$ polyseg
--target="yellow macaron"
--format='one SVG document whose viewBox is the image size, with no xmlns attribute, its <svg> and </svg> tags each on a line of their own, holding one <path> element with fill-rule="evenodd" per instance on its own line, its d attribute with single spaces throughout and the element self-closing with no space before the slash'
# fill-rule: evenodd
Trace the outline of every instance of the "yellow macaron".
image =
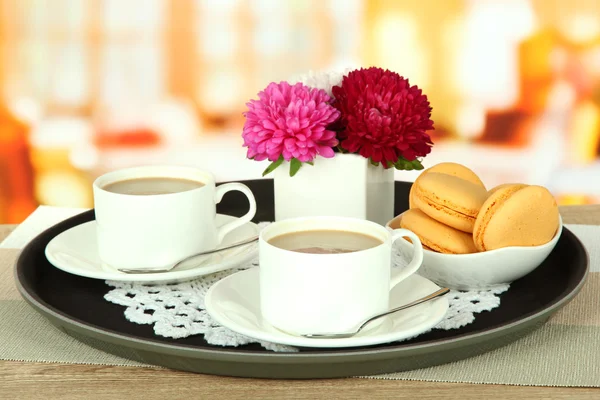
<svg viewBox="0 0 600 400">
<path fill-rule="evenodd" d="M 559 213 L 557 204 L 555 199 L 547 189 L 541 186 L 518 184 L 511 184 L 498 188 L 492 193 L 482 206 L 474 226 L 473 237 L 476 248 L 480 251 L 492 250 L 512 246 L 537 246 L 549 242 L 554 236 L 559 226 Z"/>
<path fill-rule="evenodd" d="M 400 227 L 411 231 L 417 235 L 421 241 L 424 247 L 440 253 L 453 254 L 465 254 L 478 252 L 474 245 L 472 235 L 447 226 L 433 219 L 418 209 L 412 209 L 403 213 L 400 222 Z"/>
<path fill-rule="evenodd" d="M 467 167 L 461 164 L 450 162 L 444 162 L 435 165 L 423 171 L 416 180 L 415 183 L 419 180 L 420 177 L 429 172 L 434 172 L 441 173 L 458 177 L 473 183 L 480 185 L 485 189 L 485 185 L 477 175 L 477 174 Z M 413 198 L 413 189 L 411 186 L 411 190 L 409 194 L 409 208 L 415 208 Z"/>
<path fill-rule="evenodd" d="M 432 218 L 453 228 L 469 233 L 473 232 L 475 221 L 481 207 L 488 197 L 487 190 L 481 186 L 458 177 L 436 172 L 429 172 L 414 184 L 414 203 L 416 207 Z"/>
</svg>

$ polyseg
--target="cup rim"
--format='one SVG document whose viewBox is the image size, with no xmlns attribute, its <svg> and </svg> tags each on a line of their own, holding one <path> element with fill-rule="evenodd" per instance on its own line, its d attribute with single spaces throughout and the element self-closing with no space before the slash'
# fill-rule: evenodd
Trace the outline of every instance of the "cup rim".
<svg viewBox="0 0 600 400">
<path fill-rule="evenodd" d="M 392 237 L 390 231 L 380 224 L 364 219 L 349 217 L 327 216 L 310 216 L 308 217 L 296 217 L 273 222 L 262 229 L 259 235 L 259 242 L 271 249 L 286 253 L 291 253 L 296 256 L 307 257 L 331 257 L 350 256 L 358 254 L 363 254 L 367 252 L 378 251 L 381 246 L 391 243 Z M 268 234 L 271 229 L 275 229 L 278 224 L 290 224 L 301 223 L 307 221 L 315 221 L 313 220 L 324 221 L 341 221 L 353 223 L 354 222 L 368 226 L 382 233 L 386 238 L 378 245 L 367 249 L 359 250 L 346 253 L 326 253 L 322 254 L 308 253 L 301 253 L 288 250 L 272 245 L 268 240 L 263 237 Z M 289 233 L 316 230 L 315 228 L 309 229 L 290 230 L 280 233 L 276 236 Z M 355 233 L 370 234 L 367 232 L 355 230 Z M 376 236 L 377 239 L 382 239 L 382 236 Z M 330 230 L 336 230 L 333 226 Z"/>
<path fill-rule="evenodd" d="M 206 190 L 208 186 L 215 185 L 216 181 L 214 175 L 209 171 L 189 166 L 173 165 L 143 165 L 112 170 L 99 176 L 93 181 L 92 185 L 94 189 L 104 194 L 118 197 L 137 198 L 171 197 L 199 191 Z M 106 185 L 123 180 L 136 178 L 137 177 L 164 177 L 181 178 L 193 180 L 203 183 L 203 186 L 182 192 L 155 194 L 151 194 L 142 196 L 130 194 L 110 192 L 104 189 Z M 198 176 L 202 176 L 206 179 L 192 178 L 189 176 L 195 174 Z M 142 174 L 147 171 L 158 171 L 154 173 Z M 127 175 L 134 175 L 128 179 Z M 175 173 L 179 170 L 180 174 Z"/>
</svg>

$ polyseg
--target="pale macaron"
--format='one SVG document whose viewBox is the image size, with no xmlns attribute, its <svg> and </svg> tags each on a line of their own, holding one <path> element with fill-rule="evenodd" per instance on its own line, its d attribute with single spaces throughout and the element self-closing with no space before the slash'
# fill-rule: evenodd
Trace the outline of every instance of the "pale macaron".
<svg viewBox="0 0 600 400">
<path fill-rule="evenodd" d="M 473 183 L 480 185 L 485 189 L 485 185 L 477 175 L 477 174 L 467 167 L 461 164 L 450 162 L 444 162 L 435 165 L 423 171 L 416 180 L 415 183 L 425 174 L 429 172 L 434 172 L 441 173 L 458 177 Z M 413 189 L 411 186 L 411 190 L 409 194 L 409 208 L 415 208 L 413 198 Z"/>
<path fill-rule="evenodd" d="M 466 254 L 478 252 L 474 245 L 472 235 L 447 226 L 433 219 L 418 209 L 412 209 L 403 213 L 400 220 L 400 227 L 411 231 L 417 235 L 424 246 L 434 251 L 447 254 Z"/>
<path fill-rule="evenodd" d="M 541 186 L 518 184 L 511 184 L 496 189 L 488 198 L 482 206 L 474 226 L 473 237 L 476 248 L 480 251 L 492 250 L 512 246 L 536 246 L 545 244 L 552 240 L 559 226 L 559 210 L 555 199 L 547 189 Z"/>
<path fill-rule="evenodd" d="M 455 176 L 434 172 L 429 172 L 414 183 L 414 205 L 432 218 L 449 226 L 467 233 L 472 233 L 477 215 L 481 207 L 488 197 L 487 190 L 482 186 Z"/>
</svg>

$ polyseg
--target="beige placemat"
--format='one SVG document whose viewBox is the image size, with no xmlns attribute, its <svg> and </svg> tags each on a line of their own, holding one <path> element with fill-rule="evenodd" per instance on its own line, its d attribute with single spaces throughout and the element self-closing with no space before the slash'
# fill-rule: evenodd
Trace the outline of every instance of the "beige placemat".
<svg viewBox="0 0 600 400">
<path fill-rule="evenodd" d="M 424 369 L 393 374 L 365 377 L 372 379 L 392 379 L 501 384 L 551 386 L 583 386 L 600 387 L 600 244 L 597 239 L 600 234 L 600 227 L 581 225 L 567 225 L 580 238 L 588 250 L 592 266 L 591 274 L 581 293 L 568 305 L 560 311 L 544 326 L 530 335 L 500 349 L 457 362 Z M 21 248 L 31 239 L 48 227 L 63 219 L 86 210 L 48 207 L 40 207 L 0 245 L 0 359 L 28 361 L 137 366 L 148 366 L 136 362 L 114 356 L 88 346 L 61 332 L 25 303 L 15 289 L 13 277 L 13 267 Z"/>
<path fill-rule="evenodd" d="M 55 362 L 63 363 L 142 366 L 140 363 L 115 356 L 93 348 L 78 341 L 59 330 L 27 304 L 21 297 L 14 284 L 14 266 L 21 250 L 29 241 L 49 227 L 65 219 L 85 211 L 87 209 L 40 206 L 0 244 L 0 359 L 18 361 Z"/>
</svg>

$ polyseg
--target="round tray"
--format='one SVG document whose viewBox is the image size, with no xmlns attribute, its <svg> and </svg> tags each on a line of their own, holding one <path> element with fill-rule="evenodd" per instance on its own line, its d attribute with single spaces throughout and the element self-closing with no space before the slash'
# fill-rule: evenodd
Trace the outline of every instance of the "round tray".
<svg viewBox="0 0 600 400">
<path fill-rule="evenodd" d="M 512 284 L 510 290 L 501 295 L 501 306 L 491 311 L 478 314 L 473 323 L 457 330 L 435 330 L 408 341 L 361 348 L 343 349 L 302 349 L 297 353 L 277 353 L 265 350 L 256 344 L 235 348 L 208 345 L 201 334 L 182 339 L 170 339 L 154 335 L 152 326 L 132 324 L 123 317 L 124 307 L 107 302 L 102 298 L 110 289 L 103 281 L 71 275 L 51 266 L 44 256 L 44 248 L 50 240 L 65 230 L 95 218 L 92 210 L 58 224 L 39 235 L 24 249 L 18 260 L 15 273 L 18 289 L 27 302 L 60 329 L 79 340 L 104 351 L 141 362 L 194 372 L 233 376 L 268 378 L 325 378 L 388 373 L 425 367 L 463 359 L 503 346 L 529 333 L 544 323 L 551 315 L 570 301 L 581 288 L 587 275 L 589 261 L 585 249 L 573 233 L 565 228 L 555 249 L 538 269 Z M 273 200 L 273 182 L 269 180 L 245 181 L 255 194 L 259 208 L 255 221 L 270 221 L 274 219 Z M 218 208 L 219 213 L 241 216 L 247 210 L 247 200 L 234 194 L 228 194 Z M 407 209 L 410 183 L 396 182 L 396 215 Z"/>
</svg>

